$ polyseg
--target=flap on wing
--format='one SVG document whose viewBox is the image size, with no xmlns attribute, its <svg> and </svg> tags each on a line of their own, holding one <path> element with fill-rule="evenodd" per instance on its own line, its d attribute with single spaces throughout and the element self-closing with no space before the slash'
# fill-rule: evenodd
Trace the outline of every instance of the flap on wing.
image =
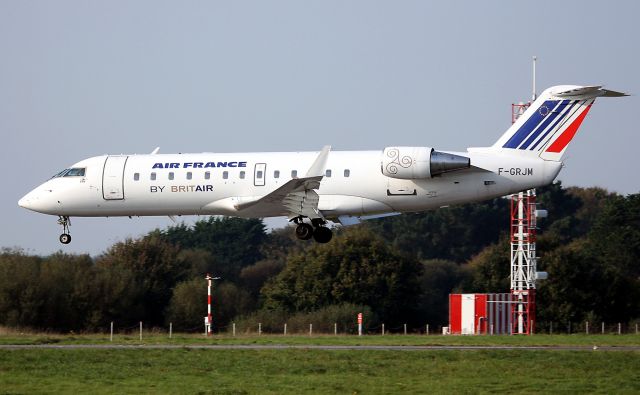
<svg viewBox="0 0 640 395">
<path fill-rule="evenodd" d="M 242 210 L 256 205 L 265 203 L 268 204 L 282 203 L 285 198 L 288 195 L 295 192 L 302 192 L 306 190 L 316 189 L 319 188 L 323 176 L 318 176 L 314 177 L 308 177 L 292 179 L 272 192 L 258 199 L 251 201 L 238 203 L 235 206 L 237 210 Z"/>
<path fill-rule="evenodd" d="M 289 213 L 290 217 L 305 216 L 311 218 L 323 218 L 318 209 L 319 196 L 314 190 L 319 189 L 321 180 L 323 179 L 328 158 L 331 147 L 326 145 L 320 152 L 307 172 L 305 177 L 292 179 L 268 194 L 254 200 L 246 201 L 239 201 L 234 205 L 235 209 L 239 211 L 251 208 L 262 208 L 278 206 Z"/>
</svg>

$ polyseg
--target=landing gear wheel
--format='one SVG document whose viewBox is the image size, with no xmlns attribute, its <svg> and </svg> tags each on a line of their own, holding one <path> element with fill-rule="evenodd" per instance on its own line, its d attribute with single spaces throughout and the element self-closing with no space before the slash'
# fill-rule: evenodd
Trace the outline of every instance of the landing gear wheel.
<svg viewBox="0 0 640 395">
<path fill-rule="evenodd" d="M 301 223 L 296 227 L 295 234 L 296 232 L 296 237 L 301 240 L 308 240 L 313 236 L 314 232 L 313 227 L 310 225 L 306 223 Z"/>
<path fill-rule="evenodd" d="M 71 241 L 71 237 L 69 233 L 70 222 L 70 218 L 67 216 L 59 216 L 58 223 L 60 225 L 63 227 L 63 234 L 60 235 L 59 239 L 62 244 L 69 244 Z"/>
<path fill-rule="evenodd" d="M 321 243 L 328 243 L 332 238 L 332 230 L 326 227 L 322 226 L 316 228 L 313 233 L 313 237 L 316 242 Z"/>
</svg>

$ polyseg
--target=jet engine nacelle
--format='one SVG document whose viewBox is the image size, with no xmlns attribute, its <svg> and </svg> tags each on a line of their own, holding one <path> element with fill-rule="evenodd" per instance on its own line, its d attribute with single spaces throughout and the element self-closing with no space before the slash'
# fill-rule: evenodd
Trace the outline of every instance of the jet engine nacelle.
<svg viewBox="0 0 640 395">
<path fill-rule="evenodd" d="M 437 175 L 452 171 L 465 169 L 470 167 L 470 158 L 458 155 L 440 152 L 429 147 L 388 147 L 384 149 L 381 166 L 382 168 L 382 173 L 386 176 L 399 179 L 422 179 L 431 178 Z"/>
</svg>

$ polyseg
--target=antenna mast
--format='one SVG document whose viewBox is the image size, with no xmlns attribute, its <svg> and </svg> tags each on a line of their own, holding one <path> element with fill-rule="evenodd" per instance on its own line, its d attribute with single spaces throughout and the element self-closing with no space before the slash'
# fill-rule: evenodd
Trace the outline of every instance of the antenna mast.
<svg viewBox="0 0 640 395">
<path fill-rule="evenodd" d="M 535 56 L 534 55 L 532 59 L 533 61 L 533 69 L 532 88 L 532 102 L 536 100 L 537 97 L 536 92 L 536 63 L 537 57 Z"/>
</svg>

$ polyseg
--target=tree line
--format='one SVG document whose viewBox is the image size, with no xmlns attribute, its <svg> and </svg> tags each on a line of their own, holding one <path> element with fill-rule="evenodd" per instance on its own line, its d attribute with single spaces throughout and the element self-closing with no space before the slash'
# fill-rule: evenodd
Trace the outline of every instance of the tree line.
<svg viewBox="0 0 640 395">
<path fill-rule="evenodd" d="M 19 249 L 3 249 L 0 254 L 0 325 L 60 331 L 103 331 L 113 320 L 121 327 L 133 326 L 140 321 L 157 328 L 171 322 L 176 330 L 201 331 L 206 313 L 206 273 L 222 277 L 213 286 L 213 329 L 223 330 L 231 323 L 263 323 L 265 330 L 281 330 L 282 322 L 300 323 L 321 320 L 348 328 L 353 327 L 355 312 L 365 311 L 368 327 L 384 321 L 387 325 L 447 325 L 448 293 L 469 292 L 509 292 L 509 199 L 500 198 L 485 202 L 368 221 L 362 225 L 337 229 L 334 240 L 326 245 L 297 241 L 289 227 L 268 232 L 262 220 L 210 217 L 189 226 L 182 224 L 153 231 L 142 237 L 118 242 L 98 256 L 57 253 L 47 256 L 28 255 Z M 548 271 L 549 279 L 538 282 L 537 313 L 539 321 L 571 322 L 586 321 L 629 322 L 640 319 L 640 194 L 621 196 L 599 188 L 564 188 L 559 182 L 538 190 L 538 203 L 549 212 L 549 218 L 539 222 L 538 269 Z"/>
</svg>

